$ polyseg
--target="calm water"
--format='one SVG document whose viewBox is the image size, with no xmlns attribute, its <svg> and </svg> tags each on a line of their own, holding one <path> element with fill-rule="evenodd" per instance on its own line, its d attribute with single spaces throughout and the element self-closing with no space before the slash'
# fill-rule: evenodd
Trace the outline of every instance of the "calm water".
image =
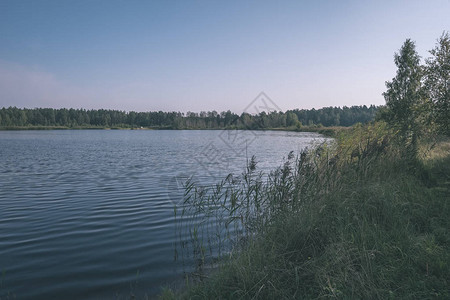
<svg viewBox="0 0 450 300">
<path fill-rule="evenodd" d="M 0 132 L 0 298 L 35 299 L 94 299 L 129 298 L 131 293 L 138 297 L 155 295 L 161 286 L 179 280 L 185 268 L 182 262 L 174 260 L 175 231 L 173 209 L 181 194 L 176 180 L 185 176 L 194 176 L 205 183 L 214 183 L 231 172 L 237 174 L 243 171 L 247 157 L 256 156 L 260 170 L 270 170 L 280 165 L 290 150 L 298 151 L 314 142 L 323 140 L 319 135 L 310 133 L 231 131 L 122 131 L 90 130 L 68 131 L 18 131 Z"/>
</svg>

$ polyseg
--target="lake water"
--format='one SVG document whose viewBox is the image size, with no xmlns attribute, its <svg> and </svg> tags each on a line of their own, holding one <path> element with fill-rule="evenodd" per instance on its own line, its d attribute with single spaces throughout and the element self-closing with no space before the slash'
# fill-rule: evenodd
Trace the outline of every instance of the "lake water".
<svg viewBox="0 0 450 300">
<path fill-rule="evenodd" d="M 282 164 L 289 151 L 297 151 L 323 139 L 319 134 L 272 131 L 178 131 L 125 130 L 65 130 L 61 131 L 4 131 L 0 133 L 0 298 L 36 299 L 128 299 L 130 295 L 154 297 L 162 287 L 180 279 L 185 269 L 184 263 L 174 259 L 174 245 L 176 238 L 173 211 L 174 204 L 181 201 L 178 179 L 193 176 L 205 184 L 211 184 L 223 178 L 229 173 L 239 174 L 244 170 L 247 158 L 256 155 L 259 169 L 269 171 Z"/>
</svg>

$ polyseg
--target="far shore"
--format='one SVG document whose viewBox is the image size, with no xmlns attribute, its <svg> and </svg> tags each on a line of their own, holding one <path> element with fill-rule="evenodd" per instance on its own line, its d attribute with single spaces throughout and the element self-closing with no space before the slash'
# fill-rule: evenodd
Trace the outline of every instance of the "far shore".
<svg viewBox="0 0 450 300">
<path fill-rule="evenodd" d="M 237 128 L 233 127 L 219 128 L 174 128 L 169 126 L 163 127 L 115 127 L 93 126 L 76 126 L 72 127 L 62 126 L 1 126 L 0 131 L 11 131 L 34 130 L 240 130 L 263 131 L 281 131 L 304 132 L 313 132 L 321 134 L 325 136 L 331 137 L 336 136 L 339 131 L 347 130 L 352 127 L 334 126 L 331 127 L 317 126 L 287 127 L 275 128 Z"/>
</svg>

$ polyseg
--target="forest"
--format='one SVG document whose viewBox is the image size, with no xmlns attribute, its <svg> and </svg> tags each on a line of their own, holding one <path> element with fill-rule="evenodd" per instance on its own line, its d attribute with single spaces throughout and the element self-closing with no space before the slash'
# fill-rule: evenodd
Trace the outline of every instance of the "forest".
<svg viewBox="0 0 450 300">
<path fill-rule="evenodd" d="M 183 113 L 179 112 L 165 112 L 161 111 L 143 112 L 97 109 L 99 110 L 74 109 L 32 108 L 34 109 L 11 107 L 0 109 L 0 128 L 9 129 L 7 128 L 48 127 L 83 128 L 89 127 L 110 128 L 137 128 L 135 127 L 170 129 L 217 129 L 222 128 L 245 129 L 261 129 L 309 126 L 351 126 L 357 123 L 365 124 L 373 120 L 378 110 L 374 105 L 364 106 L 340 107 L 329 107 L 318 109 L 298 109 L 281 112 L 274 111 L 269 113 L 263 112 L 257 115 L 252 115 L 245 112 L 239 115 L 229 111 L 219 113 L 215 111 L 202 112 L 198 113 L 192 112 Z"/>
</svg>

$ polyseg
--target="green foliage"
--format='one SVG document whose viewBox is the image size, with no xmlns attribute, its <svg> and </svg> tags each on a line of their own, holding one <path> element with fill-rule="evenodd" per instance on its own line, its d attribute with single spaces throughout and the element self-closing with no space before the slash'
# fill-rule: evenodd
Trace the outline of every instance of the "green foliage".
<svg viewBox="0 0 450 300">
<path fill-rule="evenodd" d="M 289 126 L 296 126 L 298 122 L 298 118 L 296 114 L 292 112 L 287 112 L 286 115 L 286 125 Z"/>
<path fill-rule="evenodd" d="M 422 73 L 422 69 L 420 65 L 420 58 L 415 49 L 415 44 L 408 38 L 401 48 L 399 53 L 395 53 L 394 60 L 397 68 L 397 74 L 390 82 L 386 82 L 387 91 L 383 95 L 386 101 L 386 105 L 388 109 L 386 116 L 387 122 L 398 131 L 407 152 L 415 156 L 417 151 L 418 139 L 420 125 L 418 117 L 423 98 L 421 93 L 422 89 L 421 85 Z"/>
<path fill-rule="evenodd" d="M 450 36 L 448 32 L 444 32 L 438 40 L 436 47 L 430 51 L 431 57 L 426 60 L 424 86 L 428 97 L 434 106 L 433 113 L 434 120 L 436 123 L 440 132 L 450 136 Z"/>
<path fill-rule="evenodd" d="M 296 109 L 291 111 L 296 114 L 298 119 L 303 125 L 308 126 L 321 124 L 326 127 L 333 126 L 351 126 L 357 123 L 361 123 L 365 124 L 374 120 L 378 108 L 372 105 L 368 107 L 364 105 L 362 106 L 355 106 L 349 107 L 345 106 L 341 108 L 339 107 L 327 107 L 319 109 L 301 110 Z"/>
<path fill-rule="evenodd" d="M 392 81 L 386 83 L 387 91 L 383 94 L 386 101 L 386 106 L 379 109 L 377 115 L 376 120 L 385 120 L 398 134 L 398 142 L 404 146 L 405 154 L 417 159 L 419 140 L 424 136 L 428 139 L 437 133 L 450 134 L 450 35 L 445 31 L 438 40 L 436 47 L 430 51 L 431 57 L 427 58 L 424 66 L 420 66 L 420 58 L 415 49 L 415 44 L 410 39 L 406 40 L 399 53 L 395 55 L 395 63 L 398 68 L 396 76 Z"/>
</svg>

